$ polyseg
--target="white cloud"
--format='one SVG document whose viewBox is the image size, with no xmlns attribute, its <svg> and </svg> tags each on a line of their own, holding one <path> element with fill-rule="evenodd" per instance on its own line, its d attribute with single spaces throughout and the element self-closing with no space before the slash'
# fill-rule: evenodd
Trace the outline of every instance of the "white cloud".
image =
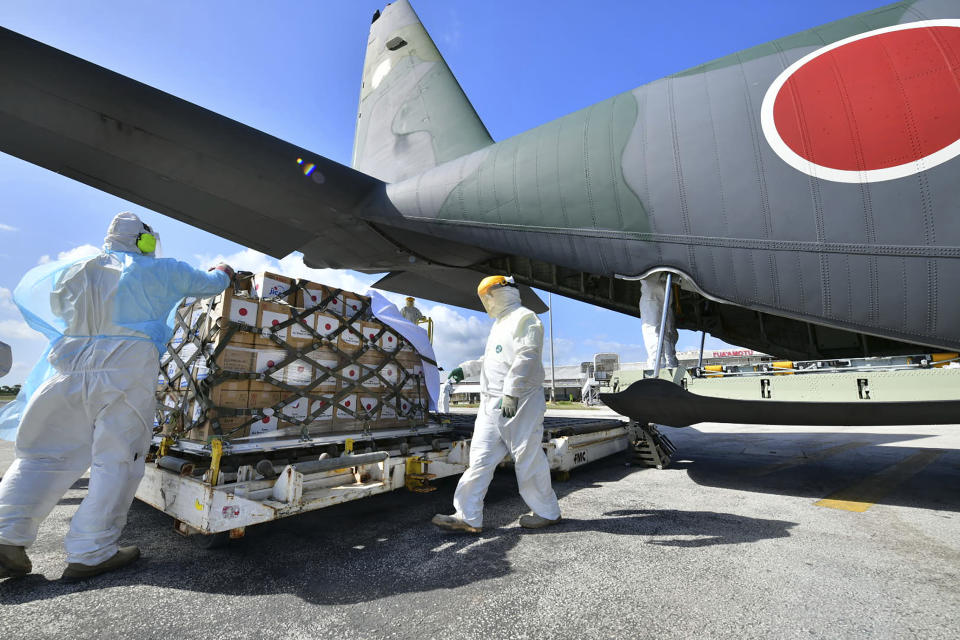
<svg viewBox="0 0 960 640">
<path fill-rule="evenodd" d="M 58 260 L 75 259 L 91 255 L 99 252 L 102 249 L 89 244 L 84 244 L 63 252 L 59 252 L 57 258 Z"/>
<path fill-rule="evenodd" d="M 9 319 L 7 320 L 0 320 L 0 340 L 10 343 L 15 340 L 31 340 L 44 341 L 47 339 L 42 334 L 30 328 L 24 321 L 20 320 Z"/>
<path fill-rule="evenodd" d="M 2 231 L 13 232 L 18 230 L 18 228 L 2 223 L 0 223 L 0 231 Z"/>
<path fill-rule="evenodd" d="M 19 310 L 14 303 L 12 297 L 12 293 L 10 289 L 2 287 L 0 287 L 0 312 L 11 312 L 15 313 Z"/>
<path fill-rule="evenodd" d="M 449 10 L 448 22 L 441 36 L 444 43 L 454 49 L 458 48 L 462 38 L 462 28 L 463 24 L 457 11 L 452 6 Z"/>
<path fill-rule="evenodd" d="M 279 261 L 267 255 L 252 249 L 246 249 L 230 255 L 196 255 L 194 263 L 200 267 L 205 268 L 223 261 L 235 269 L 254 272 L 269 271 L 294 278 L 302 278 L 351 291 L 358 292 L 364 290 L 377 280 L 380 276 L 370 276 L 344 270 L 330 269 L 311 269 L 304 264 L 301 253 L 292 253 Z"/>
<path fill-rule="evenodd" d="M 421 306 L 421 310 L 434 321 L 434 348 L 439 364 L 449 371 L 461 362 L 478 358 L 482 355 L 492 322 L 489 318 L 483 319 L 473 315 L 465 315 L 458 311 L 445 305 L 434 305 L 430 307 Z"/>
<path fill-rule="evenodd" d="M 99 252 L 101 248 L 88 244 L 84 244 L 68 250 L 57 253 L 57 260 L 76 259 L 88 256 Z M 38 264 L 46 264 L 52 261 L 50 254 L 43 254 L 38 260 Z"/>
</svg>

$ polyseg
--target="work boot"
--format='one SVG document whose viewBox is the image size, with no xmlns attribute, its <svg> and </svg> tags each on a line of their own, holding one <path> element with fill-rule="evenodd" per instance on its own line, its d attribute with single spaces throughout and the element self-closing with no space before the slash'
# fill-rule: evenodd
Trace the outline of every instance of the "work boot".
<svg viewBox="0 0 960 640">
<path fill-rule="evenodd" d="M 461 531 L 471 533 L 479 533 L 483 530 L 479 527 L 475 527 L 470 525 L 463 520 L 455 516 L 436 514 L 432 520 L 433 524 L 442 529 L 449 531 Z"/>
<path fill-rule="evenodd" d="M 24 576 L 30 573 L 32 569 L 32 564 L 25 551 L 25 547 L 12 545 L 0 544 L 0 579 L 11 577 L 19 577 Z"/>
<path fill-rule="evenodd" d="M 537 529 L 542 528 L 556 524 L 561 521 L 561 516 L 553 520 L 544 518 L 534 513 L 531 513 L 520 516 L 519 523 L 521 527 L 529 529 Z"/>
<path fill-rule="evenodd" d="M 139 547 L 133 546 L 126 547 L 120 547 L 117 553 L 110 558 L 96 565 L 88 565 L 80 563 L 69 563 L 66 569 L 60 579 L 71 581 L 84 579 L 124 567 L 139 559 L 140 555 Z"/>
</svg>

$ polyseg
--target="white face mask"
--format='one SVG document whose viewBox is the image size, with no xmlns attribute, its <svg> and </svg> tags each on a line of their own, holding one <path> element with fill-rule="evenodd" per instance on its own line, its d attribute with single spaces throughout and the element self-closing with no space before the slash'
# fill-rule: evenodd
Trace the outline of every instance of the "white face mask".
<svg viewBox="0 0 960 640">
<path fill-rule="evenodd" d="M 519 290 L 514 287 L 496 287 L 484 294 L 480 295 L 480 299 L 486 311 L 492 318 L 497 319 L 506 311 L 520 304 Z"/>
</svg>

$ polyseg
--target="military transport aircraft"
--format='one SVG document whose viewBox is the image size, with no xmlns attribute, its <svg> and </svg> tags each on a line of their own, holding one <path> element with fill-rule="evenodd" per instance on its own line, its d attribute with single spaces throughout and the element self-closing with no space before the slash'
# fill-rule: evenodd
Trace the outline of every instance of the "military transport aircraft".
<svg viewBox="0 0 960 640">
<path fill-rule="evenodd" d="M 299 249 L 308 265 L 388 274 L 375 286 L 477 309 L 473 287 L 482 274 L 511 272 L 521 283 L 638 316 L 639 277 L 664 269 L 681 276 L 677 325 L 788 359 L 917 353 L 936 348 L 960 350 L 960 298 L 950 284 L 960 281 L 960 47 L 960 4 L 954 0 L 904 1 L 745 50 L 645 85 L 501 142 L 494 142 L 407 0 L 398 0 L 373 15 L 363 73 L 352 169 L 6 29 L 0 31 L 0 150 L 278 258 Z"/>
</svg>

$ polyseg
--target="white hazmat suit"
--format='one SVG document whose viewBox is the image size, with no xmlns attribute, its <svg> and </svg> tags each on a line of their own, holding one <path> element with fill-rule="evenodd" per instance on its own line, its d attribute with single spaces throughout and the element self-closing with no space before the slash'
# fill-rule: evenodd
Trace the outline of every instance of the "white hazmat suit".
<svg viewBox="0 0 960 640">
<path fill-rule="evenodd" d="M 438 413 L 449 413 L 451 398 L 455 384 L 454 382 L 448 379 L 441 385 L 437 408 Z"/>
<path fill-rule="evenodd" d="M 421 311 L 414 305 L 414 298 L 407 297 L 405 306 L 400 309 L 401 313 L 407 321 L 415 325 L 425 318 Z"/>
<path fill-rule="evenodd" d="M 489 314 L 495 321 L 488 338 L 483 357 L 460 365 L 466 378 L 480 375 L 481 397 L 470 449 L 469 467 L 460 478 L 454 497 L 455 516 L 475 528 L 482 527 L 484 498 L 497 466 L 509 452 L 513 459 L 521 497 L 536 515 L 550 521 L 559 519 L 560 511 L 556 495 L 552 489 L 549 465 L 542 446 L 545 405 L 543 388 L 544 374 L 542 363 L 543 328 L 535 313 L 521 305 L 518 289 L 509 286 L 496 288 L 482 298 Z M 501 403 L 505 395 L 519 399 L 516 414 L 509 418 L 502 415 Z"/>
<path fill-rule="evenodd" d="M 0 433 L 9 436 L 16 426 L 16 458 L 0 483 L 0 544 L 28 547 L 35 541 L 39 525 L 67 490 L 90 468 L 89 490 L 72 519 L 65 543 L 69 562 L 93 566 L 112 558 L 134 494 L 144 471 L 144 458 L 150 444 L 160 352 L 173 332 L 167 321 L 183 296 L 209 296 L 223 291 L 231 278 L 222 269 L 207 273 L 177 260 L 155 258 L 137 249 L 137 236 L 146 228 L 133 213 L 122 213 L 114 219 L 101 253 L 58 265 L 37 267 L 45 273 L 28 272 L 14 296 L 29 323 L 44 331 L 52 341 L 45 360 L 41 360 L 30 379 L 34 386 L 0 415 Z"/>
<path fill-rule="evenodd" d="M 663 349 L 661 360 L 661 365 L 671 369 L 677 367 L 676 346 L 678 335 L 675 325 L 673 309 L 668 309 L 665 328 L 660 326 L 666 293 L 665 273 L 656 273 L 640 280 L 641 290 L 640 309 L 642 333 L 648 356 L 646 365 L 648 369 L 656 369 L 657 351 L 661 328 L 664 332 Z"/>
</svg>

